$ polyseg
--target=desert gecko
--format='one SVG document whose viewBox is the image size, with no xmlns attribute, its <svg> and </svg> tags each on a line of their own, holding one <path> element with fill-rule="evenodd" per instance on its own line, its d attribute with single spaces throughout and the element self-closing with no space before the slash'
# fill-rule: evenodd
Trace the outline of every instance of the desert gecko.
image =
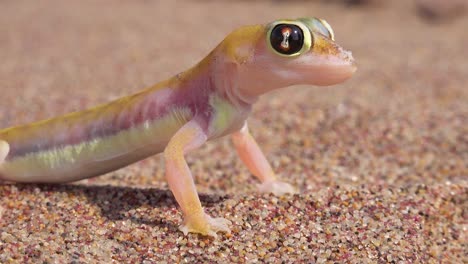
<svg viewBox="0 0 468 264">
<path fill-rule="evenodd" d="M 183 156 L 209 140 L 231 134 L 237 152 L 252 174 L 260 180 L 259 191 L 279 194 L 294 192 L 294 188 L 277 177 L 249 131 L 246 121 L 252 106 L 261 95 L 275 89 L 298 84 L 333 85 L 350 78 L 356 69 L 351 53 L 343 49 L 335 43 L 333 30 L 326 21 L 316 18 L 301 18 L 293 20 L 279 20 L 263 25 L 244 26 L 230 33 L 218 46 L 196 65 L 188 70 L 137 93 L 90 109 L 42 121 L 0 130 L 0 179 L 15 182 L 60 183 L 80 180 L 113 171 L 155 154 L 163 152 L 168 184 L 183 213 L 184 222 L 179 229 L 185 233 L 191 232 L 214 236 L 218 231 L 229 232 L 229 221 L 223 218 L 213 218 L 206 214 L 200 202 L 191 173 Z"/>
</svg>

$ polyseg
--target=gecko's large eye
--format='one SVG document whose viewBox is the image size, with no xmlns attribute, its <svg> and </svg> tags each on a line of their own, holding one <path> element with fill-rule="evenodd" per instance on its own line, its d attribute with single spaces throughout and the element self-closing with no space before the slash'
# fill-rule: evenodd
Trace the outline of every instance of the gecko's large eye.
<svg viewBox="0 0 468 264">
<path fill-rule="evenodd" d="M 285 56 L 296 56 L 301 54 L 304 50 L 308 50 L 311 45 L 311 36 L 310 32 L 306 28 L 306 32 L 301 26 L 295 24 L 285 23 L 280 23 L 273 26 L 269 32 L 267 42 L 268 40 L 269 45 L 274 51 L 280 55 Z"/>
</svg>

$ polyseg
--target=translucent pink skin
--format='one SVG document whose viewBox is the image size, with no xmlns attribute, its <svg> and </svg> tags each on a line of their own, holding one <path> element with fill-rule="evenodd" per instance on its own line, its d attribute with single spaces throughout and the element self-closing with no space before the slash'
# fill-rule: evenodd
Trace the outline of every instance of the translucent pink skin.
<svg viewBox="0 0 468 264">
<path fill-rule="evenodd" d="M 297 57 L 292 58 L 277 56 L 273 56 L 271 52 L 264 41 L 259 41 L 255 48 L 255 55 L 239 69 L 239 89 L 243 98 L 256 97 L 276 89 L 293 85 L 304 84 L 326 86 L 337 84 L 342 82 L 350 78 L 356 70 L 356 65 L 352 56 L 351 52 L 345 50 L 339 46 L 333 41 L 319 34 L 314 34 L 315 41 L 327 45 L 326 49 L 315 52 L 312 47 L 312 50 Z"/>
<path fill-rule="evenodd" d="M 212 218 L 205 213 L 201 205 L 191 173 L 183 155 L 200 146 L 210 139 L 231 134 L 237 152 L 252 174 L 260 180 L 259 191 L 279 194 L 295 192 L 293 187 L 277 178 L 258 145 L 248 131 L 246 120 L 253 104 L 259 96 L 272 90 L 296 84 L 330 85 L 342 82 L 352 76 L 356 68 L 351 54 L 319 33 L 313 33 L 315 44 L 310 50 L 294 58 L 280 56 L 269 49 L 265 43 L 268 26 L 257 25 L 241 28 L 233 32 L 199 64 L 185 72 L 141 92 L 93 109 L 41 122 L 0 131 L 0 179 L 21 182 L 67 182 L 91 177 L 112 171 L 157 153 L 164 152 L 167 181 L 184 215 L 184 224 L 179 229 L 185 233 L 191 232 L 214 236 L 218 231 L 229 232 L 229 221 L 222 218 Z"/>
<path fill-rule="evenodd" d="M 9 160 L 29 154 L 69 145 L 77 144 L 98 138 L 108 137 L 118 133 L 164 117 L 180 108 L 185 107 L 191 110 L 192 116 L 199 112 L 207 112 L 209 96 L 213 91 L 213 87 L 209 82 L 208 73 L 205 69 L 204 73 L 188 80 L 180 80 L 170 83 L 166 87 L 148 90 L 107 104 L 93 109 L 71 114 L 78 117 L 76 119 L 69 116 L 54 118 L 38 124 L 32 124 L 21 126 L 8 130 L 0 130 L 0 138 L 10 144 L 10 150 L 6 160 Z M 28 130 L 31 135 L 19 139 L 15 134 Z"/>
<path fill-rule="evenodd" d="M 209 98 L 214 92 L 209 76 L 209 67 L 203 67 L 196 76 L 188 75 L 192 78 L 178 77 L 134 95 L 126 97 L 96 108 L 40 122 L 0 131 L 0 146 L 5 154 L 1 161 L 0 179 L 19 182 L 53 182 L 57 183 L 74 181 L 100 175 L 115 170 L 152 155 L 162 152 L 167 145 L 171 137 L 186 123 L 196 116 L 205 131 L 208 131 L 208 124 L 211 116 L 214 112 L 209 103 Z M 102 151 L 95 151 L 96 145 L 102 145 Z M 152 133 L 155 137 L 148 138 L 144 133 Z M 52 163 L 51 160 L 61 160 L 60 164 Z M 62 155 L 70 155 L 66 159 L 59 157 Z"/>
</svg>

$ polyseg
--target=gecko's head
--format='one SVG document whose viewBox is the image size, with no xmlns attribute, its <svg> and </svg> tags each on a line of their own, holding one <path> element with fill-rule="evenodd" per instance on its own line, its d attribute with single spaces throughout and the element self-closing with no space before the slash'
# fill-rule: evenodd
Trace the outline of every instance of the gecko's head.
<svg viewBox="0 0 468 264">
<path fill-rule="evenodd" d="M 329 85 L 340 83 L 352 76 L 356 68 L 351 52 L 345 50 L 335 43 L 333 30 L 326 21 L 316 18 L 301 18 L 296 20 L 278 20 L 266 25 L 245 27 L 233 32 L 227 39 L 229 44 L 228 53 L 236 61 L 238 74 L 239 93 L 245 96 L 257 96 L 274 89 L 298 84 Z"/>
</svg>

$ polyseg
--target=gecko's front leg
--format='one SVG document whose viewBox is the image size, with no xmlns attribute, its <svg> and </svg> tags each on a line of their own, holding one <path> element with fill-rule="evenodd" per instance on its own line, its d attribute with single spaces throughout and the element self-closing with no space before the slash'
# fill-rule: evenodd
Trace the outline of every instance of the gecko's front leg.
<svg viewBox="0 0 468 264">
<path fill-rule="evenodd" d="M 297 191 L 289 184 L 278 180 L 271 167 L 255 140 L 249 132 L 247 124 L 246 122 L 241 130 L 232 134 L 232 139 L 240 158 L 248 168 L 250 172 L 262 182 L 258 187 L 260 192 L 270 192 L 279 195 L 286 193 L 296 193 Z"/>
<path fill-rule="evenodd" d="M 179 228 L 185 235 L 189 232 L 198 233 L 216 237 L 216 231 L 230 232 L 228 225 L 230 222 L 223 218 L 213 218 L 206 214 L 203 209 L 197 193 L 193 178 L 185 159 L 184 154 L 202 145 L 208 138 L 196 120 L 192 120 L 183 126 L 171 139 L 164 152 L 166 168 L 166 176 L 169 186 L 182 210 L 184 217 L 184 224 Z"/>
</svg>

